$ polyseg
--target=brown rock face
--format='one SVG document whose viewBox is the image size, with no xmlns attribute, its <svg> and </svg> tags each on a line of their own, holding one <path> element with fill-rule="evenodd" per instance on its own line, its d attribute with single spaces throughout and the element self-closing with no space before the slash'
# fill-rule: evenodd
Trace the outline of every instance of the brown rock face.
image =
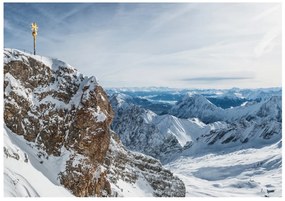
<svg viewBox="0 0 285 201">
<path fill-rule="evenodd" d="M 71 158 L 66 164 L 66 174 L 61 173 L 61 182 L 77 196 L 103 196 L 102 192 L 106 189 L 107 195 L 110 194 L 110 185 L 106 179 L 106 174 L 101 173 L 97 181 L 93 180 L 93 175 L 97 168 L 103 161 L 109 146 L 110 137 L 109 130 L 109 126 L 113 117 L 113 113 L 106 94 L 93 77 L 84 79 L 82 75 L 77 75 L 76 70 L 65 66 L 60 66 L 56 69 L 52 69 L 34 58 L 26 56 L 17 51 L 5 52 L 7 57 L 20 59 L 10 61 L 4 64 L 5 90 L 4 98 L 5 102 L 4 109 L 4 120 L 8 128 L 18 135 L 23 135 L 27 141 L 35 142 L 49 155 L 60 156 L 62 146 L 85 156 L 84 164 L 92 164 L 92 168 L 83 166 L 73 167 Z M 103 121 L 97 122 L 94 112 L 101 113 L 105 118 Z M 77 98 L 77 102 L 72 100 L 72 98 Z"/>
<path fill-rule="evenodd" d="M 106 177 L 106 172 L 102 171 L 101 170 L 99 164 L 92 163 L 87 159 L 86 161 L 82 161 L 81 160 L 82 164 L 78 164 L 78 166 L 74 167 L 73 163 L 73 159 L 71 158 L 66 164 L 67 167 L 65 172 L 60 173 L 61 179 L 60 177 L 61 182 L 66 188 L 70 189 L 75 196 L 83 197 L 90 196 L 100 196 L 98 197 L 107 196 L 111 196 L 111 189 L 110 184 Z M 100 175 L 95 178 L 93 176 L 98 174 Z"/>
<path fill-rule="evenodd" d="M 112 185 L 116 185 L 118 179 L 128 180 L 134 184 L 137 178 L 136 172 L 141 171 L 154 188 L 160 189 L 153 196 L 184 196 L 185 190 L 184 184 L 170 173 L 163 169 L 157 161 L 151 162 L 145 156 L 138 160 L 132 153 L 125 150 L 115 135 L 111 135 L 110 126 L 112 119 L 114 115 L 107 96 L 102 87 L 98 85 L 94 77 L 87 78 L 77 72 L 78 71 L 67 64 L 57 60 L 48 60 L 38 56 L 32 56 L 16 50 L 5 50 L 4 55 L 4 120 L 7 127 L 17 135 L 22 135 L 27 141 L 35 143 L 40 151 L 52 156 L 61 157 L 63 148 L 71 153 L 65 164 L 65 170 L 59 173 L 59 179 L 60 183 L 70 190 L 75 196 L 115 196 L 120 195 L 112 189 Z M 157 163 L 152 171 L 158 173 L 165 172 L 163 179 L 178 182 L 178 186 L 170 184 L 164 185 L 157 185 L 156 179 L 152 182 L 152 175 L 147 173 L 149 167 L 151 170 L 151 163 Z M 120 173 L 120 168 L 127 166 L 135 166 L 135 171 L 131 173 L 125 170 Z M 111 155 L 115 149 L 116 154 L 117 158 Z M 162 191 L 169 191 L 169 193 L 159 193 Z M 184 191 L 176 188 L 180 188 L 183 185 Z M 142 163 L 137 161 L 145 161 Z"/>
</svg>

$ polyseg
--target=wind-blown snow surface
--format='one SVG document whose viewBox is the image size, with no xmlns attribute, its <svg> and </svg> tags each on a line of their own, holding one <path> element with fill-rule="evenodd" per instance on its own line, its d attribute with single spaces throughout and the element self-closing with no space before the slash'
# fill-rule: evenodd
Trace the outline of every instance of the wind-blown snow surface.
<svg viewBox="0 0 285 201">
<path fill-rule="evenodd" d="M 57 174 L 62 165 L 65 164 L 65 157 L 50 157 L 48 163 L 40 162 L 42 161 L 37 155 L 37 151 L 33 148 L 32 144 L 28 145 L 26 140 L 24 140 L 22 136 L 19 136 L 11 132 L 8 128 L 4 127 L 4 151 L 5 155 L 4 180 L 4 196 L 11 197 L 32 197 L 55 196 L 73 196 L 69 191 L 59 184 L 57 180 Z M 46 175 L 42 174 L 45 173 Z"/>
<path fill-rule="evenodd" d="M 227 153 L 226 151 L 214 154 L 210 153 L 202 156 L 195 156 L 181 157 L 164 166 L 174 172 L 186 185 L 186 196 L 267 196 L 282 196 L 282 164 L 281 141 L 272 145 L 257 149 L 243 149 L 236 151 Z"/>
</svg>

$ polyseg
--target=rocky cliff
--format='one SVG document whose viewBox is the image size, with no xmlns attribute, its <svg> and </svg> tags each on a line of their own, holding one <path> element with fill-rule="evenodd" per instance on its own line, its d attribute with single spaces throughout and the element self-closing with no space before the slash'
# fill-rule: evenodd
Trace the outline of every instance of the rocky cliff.
<svg viewBox="0 0 285 201">
<path fill-rule="evenodd" d="M 110 99 L 111 104 L 116 114 L 113 121 L 111 125 L 112 129 L 119 135 L 121 140 L 123 144 L 131 150 L 137 151 L 151 156 L 158 159 L 163 163 L 163 161 L 171 157 L 172 154 L 182 151 L 183 147 L 188 139 L 182 139 L 180 143 L 177 139 L 177 135 L 181 136 L 186 135 L 184 131 L 182 135 L 181 132 L 174 132 L 166 131 L 164 128 L 172 124 L 166 121 L 169 115 L 165 115 L 161 116 L 157 115 L 151 111 L 134 104 L 128 100 L 132 98 L 122 94 L 114 94 Z M 181 127 L 180 130 L 184 130 Z"/>
<path fill-rule="evenodd" d="M 42 165 L 48 164 L 51 158 L 55 158 L 60 162 L 61 169 L 56 173 L 58 185 L 62 185 L 69 190 L 76 196 L 125 196 L 124 188 L 130 189 L 135 188 L 142 189 L 152 196 L 185 196 L 185 188 L 183 182 L 176 177 L 170 172 L 164 169 L 158 161 L 154 159 L 141 154 L 131 152 L 125 149 L 116 135 L 109 128 L 114 115 L 106 94 L 94 77 L 87 77 L 80 74 L 77 70 L 66 63 L 59 60 L 38 56 L 31 55 L 14 49 L 5 49 L 4 54 L 4 121 L 9 132 L 23 137 L 25 142 L 37 152 L 38 161 Z M 142 182 L 146 187 L 142 187 Z"/>
</svg>

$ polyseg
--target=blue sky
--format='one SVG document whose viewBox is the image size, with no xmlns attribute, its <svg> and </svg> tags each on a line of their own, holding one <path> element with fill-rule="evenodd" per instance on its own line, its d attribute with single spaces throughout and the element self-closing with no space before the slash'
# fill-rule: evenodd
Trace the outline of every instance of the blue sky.
<svg viewBox="0 0 285 201">
<path fill-rule="evenodd" d="M 23 49 L 32 51 L 32 37 L 30 29 L 31 22 L 36 21 L 39 27 L 37 43 L 37 54 L 54 57 L 64 60 L 88 76 L 95 75 L 103 87 L 136 87 L 159 86 L 178 88 L 228 88 L 235 87 L 248 88 L 271 87 L 281 86 L 281 17 L 281 4 L 267 3 L 186 3 L 175 4 L 157 3 L 135 3 L 131 4 L 121 3 L 37 3 L 4 3 L 4 47 Z"/>
</svg>

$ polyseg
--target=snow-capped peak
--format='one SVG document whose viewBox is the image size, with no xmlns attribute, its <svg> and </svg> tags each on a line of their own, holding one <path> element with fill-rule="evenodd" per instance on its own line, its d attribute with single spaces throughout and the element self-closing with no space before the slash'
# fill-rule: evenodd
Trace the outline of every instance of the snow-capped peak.
<svg viewBox="0 0 285 201">
<path fill-rule="evenodd" d="M 204 96 L 200 94 L 192 93 L 186 93 L 188 94 L 184 96 L 182 100 L 183 101 L 189 101 L 197 105 L 197 104 L 202 105 L 207 105 L 207 107 L 215 108 L 219 108 L 211 102 Z"/>
<path fill-rule="evenodd" d="M 215 115 L 222 112 L 222 108 L 220 108 L 213 104 L 207 99 L 202 95 L 198 94 L 187 94 L 182 100 L 178 102 L 174 105 L 170 111 L 170 114 L 182 118 L 194 118 L 196 117 L 200 119 L 205 122 L 212 122 L 220 120 L 220 119 L 216 117 L 220 115 Z"/>
<path fill-rule="evenodd" d="M 60 67 L 67 68 L 68 68 L 74 71 L 78 71 L 76 69 L 69 64 L 65 62 L 55 58 L 52 58 L 38 55 L 34 55 L 30 53 L 16 49 L 6 48 L 4 48 L 4 64 L 6 64 L 12 61 L 21 61 L 25 63 L 27 63 L 29 58 L 32 58 L 42 63 L 48 67 L 52 70 L 55 71 L 59 70 Z"/>
</svg>

